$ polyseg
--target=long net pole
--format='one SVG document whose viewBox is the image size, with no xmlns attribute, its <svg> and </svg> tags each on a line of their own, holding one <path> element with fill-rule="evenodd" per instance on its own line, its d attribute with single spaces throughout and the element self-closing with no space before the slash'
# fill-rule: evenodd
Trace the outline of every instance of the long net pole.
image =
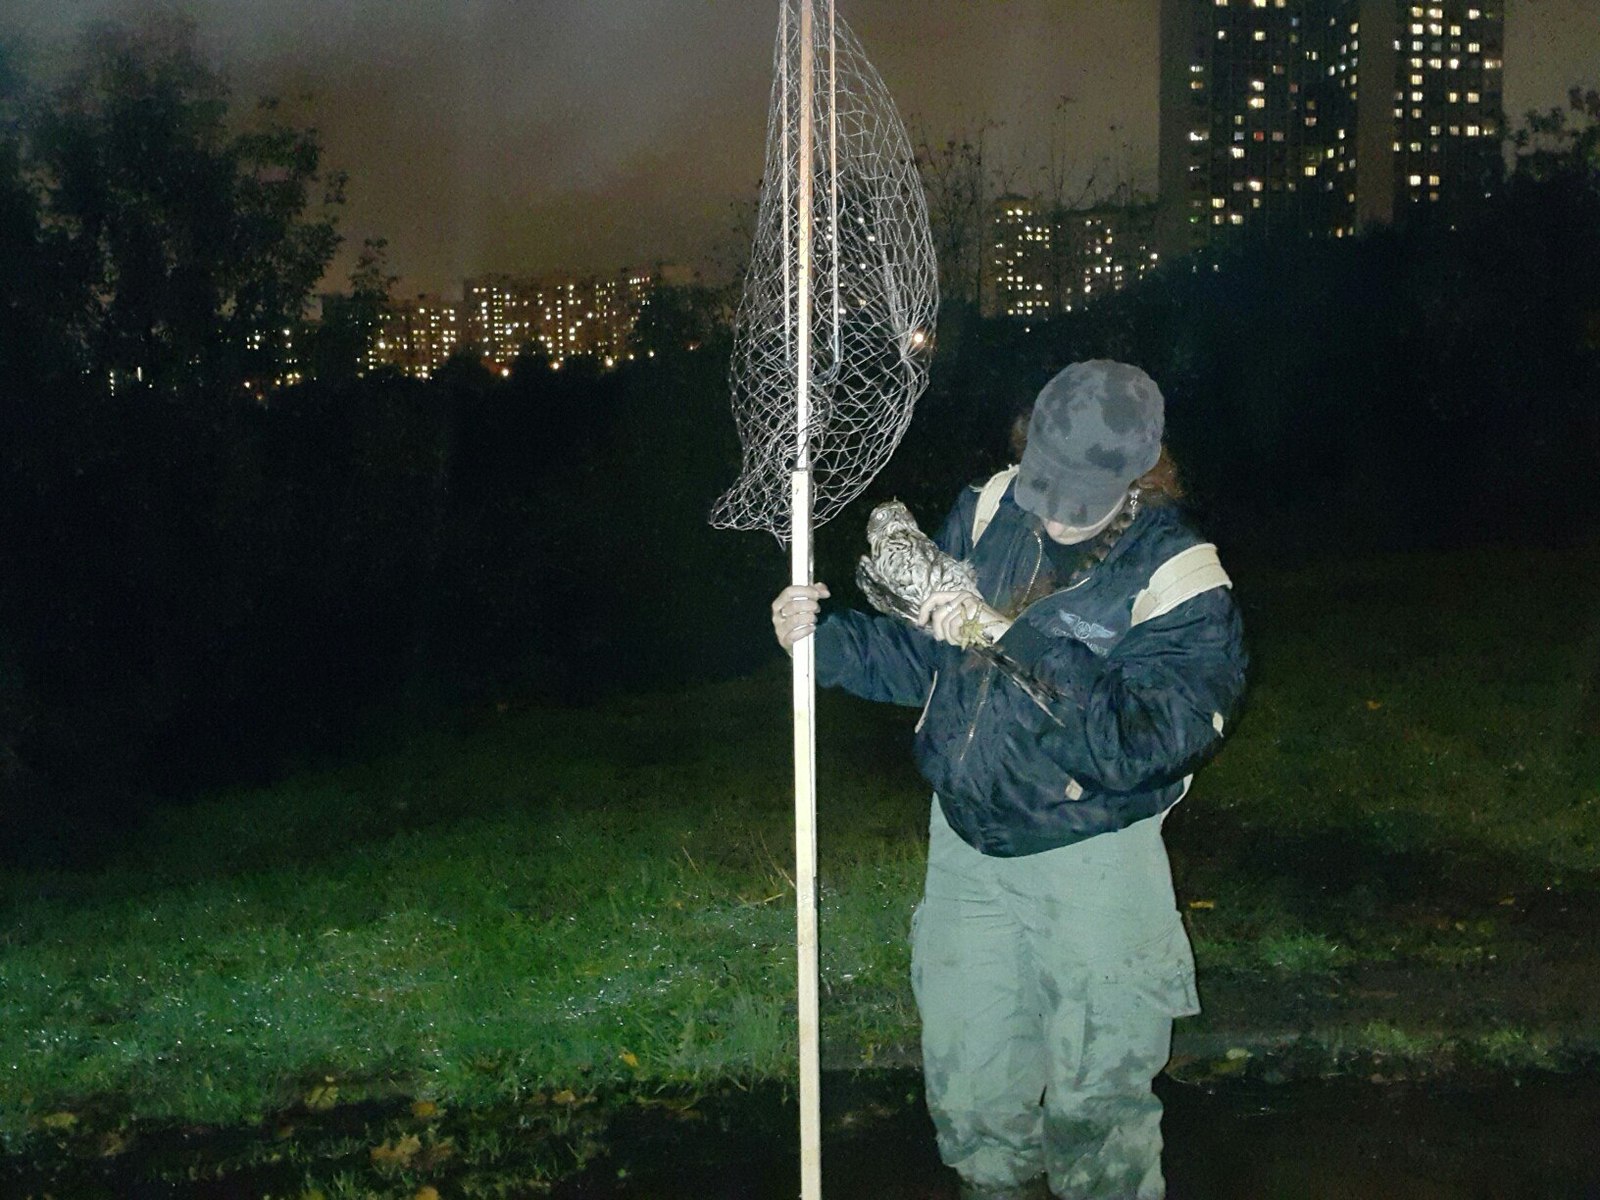
<svg viewBox="0 0 1600 1200">
<path fill-rule="evenodd" d="M 813 531 L 858 496 L 899 442 L 927 380 L 937 299 L 934 253 L 911 145 L 888 91 L 831 0 L 781 0 L 765 168 L 755 241 L 735 324 L 729 381 L 743 455 L 741 475 L 710 513 L 713 526 L 767 530 L 789 550 L 791 585 L 813 583 Z M 808 637 L 793 646 L 792 706 L 793 712 L 797 1000 L 802 1200 L 821 1200 L 819 983 L 816 806 L 815 648 Z"/>
<path fill-rule="evenodd" d="M 820 1078 L 815 760 L 816 756 L 815 693 L 815 652 L 813 638 L 804 638 L 794 648 L 793 681 L 795 796 L 795 853 L 799 1090 L 802 1200 L 821 1200 Z M 810 585 L 812 581 L 812 526 L 813 504 L 809 438 L 812 322 L 812 202 L 814 186 L 813 61 L 813 0 L 800 0 L 800 95 L 797 155 L 798 223 L 795 293 L 796 398 L 795 451 L 790 510 L 791 584 Z"/>
</svg>

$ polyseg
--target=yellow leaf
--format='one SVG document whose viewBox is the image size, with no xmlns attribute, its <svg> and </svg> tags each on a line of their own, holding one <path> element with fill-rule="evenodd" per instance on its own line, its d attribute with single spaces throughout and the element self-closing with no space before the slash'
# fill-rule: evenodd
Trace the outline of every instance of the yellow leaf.
<svg viewBox="0 0 1600 1200">
<path fill-rule="evenodd" d="M 417 1100 L 411 1107 L 412 1116 L 419 1119 L 428 1119 L 438 1115 L 438 1107 L 434 1102 L 426 1100 Z"/>
<path fill-rule="evenodd" d="M 1214 910 L 1216 906 L 1215 901 L 1210 899 L 1196 899 L 1188 902 L 1188 907 L 1192 910 Z"/>
<path fill-rule="evenodd" d="M 77 1125 L 78 1119 L 74 1113 L 64 1111 L 50 1114 L 42 1118 L 41 1123 L 45 1128 L 60 1130 L 70 1130 Z"/>
<path fill-rule="evenodd" d="M 625 1049 L 620 1052 L 619 1057 L 627 1066 L 637 1070 L 640 1065 L 639 1060 L 635 1054 Z"/>
<path fill-rule="evenodd" d="M 395 1141 L 388 1141 L 370 1150 L 371 1161 L 376 1165 L 406 1166 L 421 1150 L 421 1141 L 416 1135 L 407 1135 Z"/>
<path fill-rule="evenodd" d="M 412 1200 L 440 1200 L 440 1194 L 435 1187 L 424 1185 L 418 1189 Z"/>
<path fill-rule="evenodd" d="M 551 1099 L 553 1103 L 565 1105 L 572 1105 L 577 1103 L 578 1099 L 576 1095 L 569 1089 L 565 1089 L 554 1094 Z"/>
<path fill-rule="evenodd" d="M 1377 700 L 1369 699 L 1366 702 L 1366 706 L 1369 711 L 1377 711 L 1383 707 L 1383 702 Z"/>
<path fill-rule="evenodd" d="M 337 1101 L 339 1087 L 331 1081 L 312 1088 L 305 1097 L 305 1105 L 316 1112 L 332 1108 Z"/>
</svg>

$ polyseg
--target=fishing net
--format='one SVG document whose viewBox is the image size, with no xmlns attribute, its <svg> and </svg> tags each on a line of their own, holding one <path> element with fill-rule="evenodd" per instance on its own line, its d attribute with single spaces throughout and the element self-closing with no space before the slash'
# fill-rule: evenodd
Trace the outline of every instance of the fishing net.
<svg viewBox="0 0 1600 1200">
<path fill-rule="evenodd" d="M 797 469 L 810 470 L 812 521 L 820 525 L 856 497 L 887 460 L 909 425 L 915 401 L 926 385 L 937 302 L 937 277 L 925 201 L 909 138 L 884 83 L 831 5 L 816 2 L 817 16 L 801 21 L 802 0 L 784 0 L 778 35 L 763 181 L 754 246 L 737 316 L 730 376 L 733 408 L 743 449 L 742 474 L 713 510 L 711 524 L 726 529 L 766 529 L 786 543 L 791 531 L 791 475 Z M 811 49 L 803 54 L 802 30 L 809 26 Z M 802 373 L 802 349 L 809 345 L 808 363 Z M 801 179 L 808 159 L 811 180 Z"/>
</svg>

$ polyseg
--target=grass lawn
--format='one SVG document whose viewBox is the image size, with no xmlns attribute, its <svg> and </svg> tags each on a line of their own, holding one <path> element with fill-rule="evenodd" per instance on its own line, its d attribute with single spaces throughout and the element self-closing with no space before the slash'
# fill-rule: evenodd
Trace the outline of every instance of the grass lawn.
<svg viewBox="0 0 1600 1200">
<path fill-rule="evenodd" d="M 94 1128 L 98 1146 L 141 1119 L 237 1127 L 388 1097 L 423 1114 L 540 1106 L 566 1113 L 595 1090 L 624 1085 L 635 1091 L 786 1075 L 792 1052 L 789 728 L 786 663 L 754 678 L 569 711 L 506 708 L 461 731 L 420 737 L 378 758 L 158 812 L 103 865 L 87 871 L 25 870 L 0 880 L 0 1136 L 13 1154 Z M 1283 1015 L 1284 996 L 1299 995 L 1349 1052 L 1429 1054 L 1465 1030 L 1375 980 L 1383 971 L 1428 979 L 1474 973 L 1492 993 L 1498 966 L 1536 964 L 1558 913 L 1585 912 L 1600 884 L 1600 746 L 1592 697 L 1600 670 L 1600 560 L 1591 552 L 1492 551 L 1334 564 L 1290 571 L 1235 568 L 1254 659 L 1250 700 L 1231 738 L 1168 824 L 1168 838 L 1203 977 L 1219 987 L 1196 1029 L 1241 1041 L 1262 1012 Z M 920 886 L 928 797 L 907 752 L 914 713 L 824 695 L 819 733 L 824 1060 L 843 1067 L 908 1061 L 916 1044 L 905 931 Z M 1507 1062 L 1549 1058 L 1560 1032 L 1518 1025 L 1496 1010 L 1466 1033 Z"/>
</svg>

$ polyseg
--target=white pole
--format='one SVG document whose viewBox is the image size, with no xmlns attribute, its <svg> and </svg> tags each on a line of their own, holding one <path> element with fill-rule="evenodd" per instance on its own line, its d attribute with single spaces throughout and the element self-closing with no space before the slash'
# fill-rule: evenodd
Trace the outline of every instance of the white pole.
<svg viewBox="0 0 1600 1200">
<path fill-rule="evenodd" d="M 801 1180 L 801 1200 L 821 1200 L 821 1171 L 815 771 L 815 651 L 812 637 L 796 643 L 793 664 L 797 973 Z M 810 417 L 812 293 L 813 111 L 814 69 L 812 0 L 800 0 L 799 104 L 796 311 L 796 453 L 791 490 L 791 583 L 804 586 L 812 583 L 812 485 L 808 428 Z"/>
</svg>

